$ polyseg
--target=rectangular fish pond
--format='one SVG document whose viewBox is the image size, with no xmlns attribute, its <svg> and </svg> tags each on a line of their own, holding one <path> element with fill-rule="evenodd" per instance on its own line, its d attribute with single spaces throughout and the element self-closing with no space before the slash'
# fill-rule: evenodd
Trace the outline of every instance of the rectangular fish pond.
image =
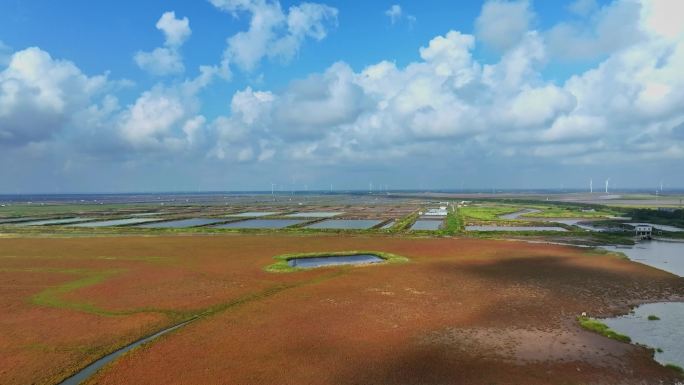
<svg viewBox="0 0 684 385">
<path fill-rule="evenodd" d="M 185 219 L 162 222 L 151 223 L 135 226 L 142 228 L 185 228 L 208 225 L 224 221 L 220 219 L 202 218 L 191 218 L 189 219 Z"/>
<path fill-rule="evenodd" d="M 292 214 L 286 215 L 286 217 L 299 218 L 327 218 L 337 216 L 345 213 L 341 212 L 299 212 Z"/>
<path fill-rule="evenodd" d="M 20 217 L 18 218 L 6 218 L 0 219 L 0 224 L 8 224 L 20 222 L 25 222 L 31 220 L 35 220 L 38 218 L 32 217 Z"/>
<path fill-rule="evenodd" d="M 379 220 L 327 220 L 315 223 L 306 227 L 306 228 L 317 229 L 368 229 L 382 222 Z"/>
<path fill-rule="evenodd" d="M 485 225 L 470 225 L 465 227 L 467 231 L 521 231 L 545 231 L 566 232 L 567 230 L 561 227 L 555 227 L 547 226 L 549 227 L 535 226 L 507 226 Z"/>
<path fill-rule="evenodd" d="M 411 226 L 410 230 L 423 230 L 434 231 L 439 229 L 443 221 L 439 220 L 418 220 L 414 222 L 415 223 Z"/>
<path fill-rule="evenodd" d="M 254 219 L 248 220 L 235 222 L 214 226 L 211 227 L 218 228 L 249 229 L 279 229 L 284 228 L 295 225 L 301 223 L 306 222 L 305 220 L 287 219 Z"/>
<path fill-rule="evenodd" d="M 156 218 L 128 218 L 126 219 L 118 219 L 110 220 L 95 222 L 89 222 L 85 223 L 73 224 L 67 226 L 74 227 L 100 227 L 119 226 L 130 225 L 148 222 L 157 221 L 160 219 Z"/>
<path fill-rule="evenodd" d="M 87 221 L 93 218 L 84 218 L 76 217 L 73 218 L 49 219 L 17 223 L 16 226 L 34 226 L 51 225 L 55 225 L 68 224 Z"/>
<path fill-rule="evenodd" d="M 385 261 L 384 259 L 372 254 L 359 254 L 357 255 L 336 255 L 316 257 L 309 257 L 293 258 L 288 260 L 288 265 L 292 267 L 303 268 L 312 268 L 335 265 L 352 265 L 365 264 L 380 263 Z"/>
<path fill-rule="evenodd" d="M 395 221 L 393 220 L 389 222 L 381 227 L 381 229 L 386 230 L 391 228 L 395 223 Z"/>
<path fill-rule="evenodd" d="M 252 218 L 268 216 L 272 216 L 273 215 L 278 214 L 278 212 L 243 212 L 241 213 L 233 214 L 229 214 L 226 216 L 231 217 Z"/>
</svg>

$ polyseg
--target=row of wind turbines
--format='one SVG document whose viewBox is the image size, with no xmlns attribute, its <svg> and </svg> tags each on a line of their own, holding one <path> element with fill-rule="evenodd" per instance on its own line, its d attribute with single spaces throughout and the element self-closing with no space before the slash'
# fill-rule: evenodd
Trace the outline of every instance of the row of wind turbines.
<svg viewBox="0 0 684 385">
<path fill-rule="evenodd" d="M 608 194 L 609 192 L 609 186 L 610 178 L 609 178 L 605 180 L 605 193 Z M 663 190 L 663 181 L 660 181 L 659 190 L 656 190 L 656 193 L 660 192 L 661 194 Z M 590 186 L 590 193 L 593 193 L 593 179 L 590 179 L 589 188 Z"/>
<path fill-rule="evenodd" d="M 605 193 L 608 194 L 609 192 L 609 184 L 610 178 L 609 178 L 605 180 Z M 594 194 L 593 193 L 593 179 L 590 179 L 589 188 L 590 186 L 590 193 Z"/>
</svg>

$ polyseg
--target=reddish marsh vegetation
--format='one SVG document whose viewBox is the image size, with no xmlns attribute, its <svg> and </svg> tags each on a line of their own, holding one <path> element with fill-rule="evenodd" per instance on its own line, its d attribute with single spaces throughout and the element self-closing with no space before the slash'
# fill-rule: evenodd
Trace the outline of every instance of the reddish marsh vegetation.
<svg viewBox="0 0 684 385">
<path fill-rule="evenodd" d="M 618 258 L 560 246 L 466 239 L 410 239 L 377 237 L 238 235 L 209 237 L 134 237 L 0 240 L 0 300 L 5 311 L 0 316 L 0 384 L 54 383 L 104 352 L 195 314 L 205 314 L 200 319 L 120 358 L 95 376 L 91 383 L 115 384 L 138 383 L 341 384 L 437 384 L 450 383 L 485 384 L 608 383 L 675 382 L 677 374 L 653 362 L 645 349 L 604 338 L 578 328 L 574 318 L 583 311 L 606 315 L 627 310 L 628 304 L 644 300 L 658 300 L 684 295 L 684 284 L 679 277 Z M 345 250 L 378 250 L 409 257 L 410 263 L 360 267 L 333 267 L 301 272 L 275 274 L 263 271 L 276 254 Z"/>
</svg>

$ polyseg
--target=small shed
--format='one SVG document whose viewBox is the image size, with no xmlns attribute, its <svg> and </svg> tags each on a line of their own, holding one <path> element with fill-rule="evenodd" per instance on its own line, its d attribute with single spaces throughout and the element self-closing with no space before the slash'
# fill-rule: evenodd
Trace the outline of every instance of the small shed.
<svg viewBox="0 0 684 385">
<path fill-rule="evenodd" d="M 651 225 L 639 224 L 635 226 L 635 234 L 638 239 L 651 239 L 653 230 L 653 228 Z"/>
</svg>

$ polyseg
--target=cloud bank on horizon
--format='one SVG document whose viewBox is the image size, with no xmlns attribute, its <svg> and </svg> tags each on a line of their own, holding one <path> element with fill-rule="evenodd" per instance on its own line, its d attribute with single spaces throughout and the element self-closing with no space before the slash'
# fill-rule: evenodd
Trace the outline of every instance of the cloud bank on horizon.
<svg viewBox="0 0 684 385">
<path fill-rule="evenodd" d="M 0 172 L 0 193 L 22 189 L 49 190 L 50 184 L 66 178 L 83 190 L 117 190 L 116 178 L 128 178 L 120 190 L 135 189 L 136 184 L 152 189 L 173 189 L 176 178 L 214 178 L 218 175 L 283 183 L 318 180 L 323 187 L 333 178 L 350 187 L 366 186 L 370 177 L 388 173 L 393 187 L 419 187 L 410 179 L 419 173 L 421 183 L 458 188 L 459 183 L 438 183 L 447 171 L 457 175 L 460 167 L 479 184 L 494 183 L 477 175 L 478 165 L 515 188 L 515 176 L 495 174 L 519 168 L 547 177 L 560 169 L 572 171 L 574 180 L 583 180 L 591 167 L 621 173 L 625 186 L 641 177 L 630 175 L 628 170 L 658 169 L 681 179 L 684 162 L 684 26 L 678 16 L 684 13 L 684 3 L 677 0 L 615 0 L 602 6 L 591 0 L 579 0 L 566 4 L 573 17 L 542 29 L 532 1 L 486 0 L 470 34 L 454 28 L 418 47 L 419 59 L 403 67 L 387 59 L 356 70 L 342 58 L 322 71 L 290 81 L 287 86 L 269 90 L 260 80 L 235 92 L 219 115 L 205 112 L 206 88 L 251 76 L 266 62 L 287 68 L 296 65 L 298 53 L 334 34 L 343 10 L 321 3 L 298 3 L 286 8 L 274 0 L 209 0 L 214 7 L 228 17 L 248 20 L 248 29 L 228 37 L 218 60 L 191 71 L 185 66 L 182 48 L 200 37 L 191 34 L 193 20 L 164 9 L 155 26 L 162 46 L 131 53 L 131 60 L 142 70 L 157 78 L 155 86 L 141 90 L 130 80 L 117 78 L 115 73 L 88 74 L 67 58 L 56 58 L 38 46 L 15 50 L 0 41 L 0 162 L 17 165 Z M 547 79 L 544 72 L 549 63 L 595 60 L 597 64 L 559 81 Z M 393 28 L 403 19 L 416 22 L 398 3 L 377 12 Z M 255 188 L 249 181 L 222 185 L 224 181 L 204 184 L 207 189 Z M 130 103 L 122 103 L 121 94 L 138 93 Z M 495 59 L 484 60 L 478 51 L 479 45 Z M 149 178 L 150 173 L 166 177 Z"/>
</svg>

